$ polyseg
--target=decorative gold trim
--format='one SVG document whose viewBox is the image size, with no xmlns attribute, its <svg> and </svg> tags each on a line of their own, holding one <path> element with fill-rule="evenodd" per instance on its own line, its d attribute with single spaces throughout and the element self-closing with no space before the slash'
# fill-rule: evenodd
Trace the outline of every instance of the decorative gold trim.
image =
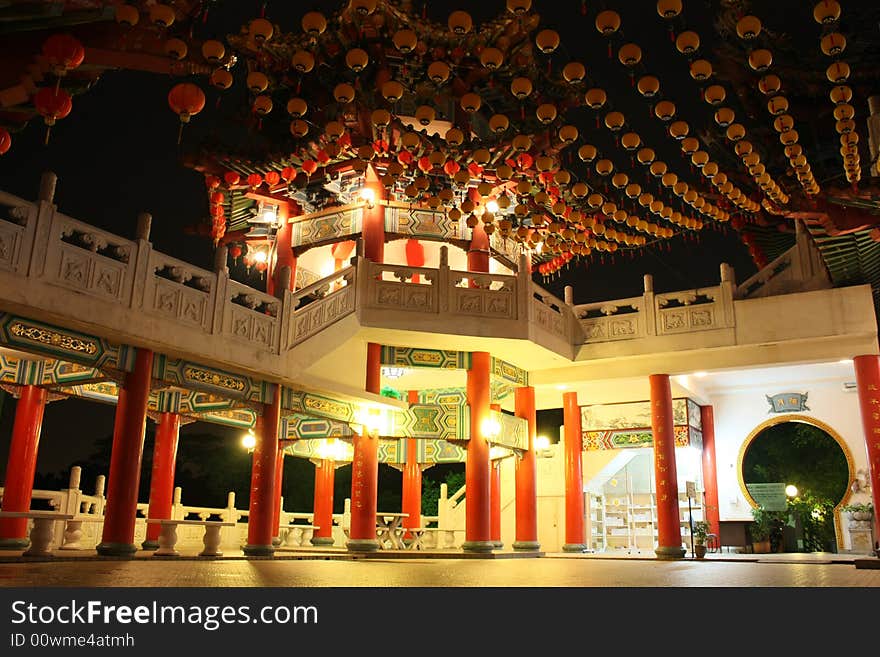
<svg viewBox="0 0 880 657">
<path fill-rule="evenodd" d="M 790 422 L 799 422 L 811 425 L 823 431 L 835 440 L 843 452 L 847 463 L 848 473 L 848 482 L 843 499 L 834 507 L 834 518 L 835 532 L 838 549 L 844 549 L 841 513 L 841 508 L 847 504 L 852 494 L 851 486 L 855 478 L 855 469 L 852 453 L 843 438 L 832 427 L 817 419 L 809 416 L 798 414 L 788 414 L 777 416 L 764 421 L 752 430 L 741 445 L 737 459 L 737 476 L 739 485 L 746 500 L 752 508 L 757 508 L 757 504 L 748 491 L 745 484 L 742 471 L 744 455 L 752 441 L 767 428 L 780 424 Z"/>
</svg>

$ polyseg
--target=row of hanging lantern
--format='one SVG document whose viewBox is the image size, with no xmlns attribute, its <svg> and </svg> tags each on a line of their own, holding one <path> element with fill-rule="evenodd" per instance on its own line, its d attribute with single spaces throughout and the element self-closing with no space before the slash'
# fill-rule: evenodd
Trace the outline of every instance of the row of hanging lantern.
<svg viewBox="0 0 880 657">
<path fill-rule="evenodd" d="M 840 4 L 834 0 L 823 0 L 815 5 L 813 13 L 815 21 L 823 27 L 823 34 L 820 40 L 820 48 L 823 53 L 834 60 L 826 69 L 826 77 L 833 86 L 830 92 L 830 97 L 834 107 L 835 128 L 840 137 L 840 147 L 839 152 L 843 161 L 843 167 L 848 182 L 855 186 L 861 179 L 861 166 L 859 150 L 859 135 L 856 129 L 855 116 L 855 109 L 850 103 L 853 93 L 847 83 L 851 73 L 850 66 L 839 58 L 846 48 L 847 42 L 845 37 L 838 31 L 841 14 Z"/>
<path fill-rule="evenodd" d="M 750 142 L 746 141 L 747 131 L 743 124 L 736 121 L 736 114 L 732 108 L 722 105 L 727 97 L 727 92 L 723 85 L 716 83 L 701 88 L 701 93 L 705 102 L 716 108 L 714 116 L 715 123 L 721 128 L 753 180 L 763 190 L 764 198 L 761 204 L 752 199 L 734 184 L 725 173 L 720 172 L 712 177 L 712 184 L 732 203 L 746 211 L 756 213 L 763 204 L 766 209 L 788 204 L 790 198 L 783 188 L 773 179 Z M 691 78 L 700 83 L 708 81 L 713 74 L 713 66 L 706 58 L 696 56 L 700 48 L 700 36 L 693 30 L 684 30 L 675 39 L 675 45 L 678 51 L 689 58 L 689 70 Z M 767 49 L 754 49 L 749 56 L 749 64 L 752 69 L 759 72 L 766 70 L 772 62 L 772 54 Z M 736 28 L 743 38 L 753 39 L 760 31 L 760 21 L 749 19 Z M 785 146 L 798 141 L 797 132 L 790 129 L 780 135 L 780 142 Z M 671 9 L 668 15 L 660 11 L 660 3 L 658 3 L 658 13 L 667 20 L 681 14 L 681 3 L 676 3 L 674 13 Z M 768 203 L 766 199 L 772 199 L 773 204 Z M 703 166 L 704 175 L 707 169 Z"/>
</svg>

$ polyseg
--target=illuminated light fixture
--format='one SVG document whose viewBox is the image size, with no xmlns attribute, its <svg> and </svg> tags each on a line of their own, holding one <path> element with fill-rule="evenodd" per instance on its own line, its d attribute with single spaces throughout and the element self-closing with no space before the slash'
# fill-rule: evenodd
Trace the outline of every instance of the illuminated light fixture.
<svg viewBox="0 0 880 657">
<path fill-rule="evenodd" d="M 708 372 L 704 371 L 698 371 L 693 374 L 694 377 L 698 378 L 702 378 L 708 375 Z"/>
<path fill-rule="evenodd" d="M 500 434 L 501 428 L 500 423 L 494 418 L 490 417 L 483 420 L 481 424 L 481 432 L 484 437 L 488 439 L 494 439 Z"/>
<path fill-rule="evenodd" d="M 338 462 L 348 460 L 348 446 L 342 441 L 335 438 L 322 441 L 315 450 L 317 455 L 321 458 Z"/>
<path fill-rule="evenodd" d="M 278 209 L 276 205 L 268 203 L 261 204 L 257 213 L 254 217 L 250 219 L 250 223 L 260 224 L 264 224 L 276 227 L 278 219 Z"/>
<path fill-rule="evenodd" d="M 363 188 L 360 192 L 360 196 L 361 200 L 365 202 L 370 209 L 374 208 L 375 198 L 375 193 L 373 189 L 369 188 Z"/>
<path fill-rule="evenodd" d="M 511 451 L 508 449 L 503 447 L 495 446 L 490 447 L 490 460 L 496 460 L 504 458 L 511 455 Z"/>
<path fill-rule="evenodd" d="M 853 360 L 851 359 L 842 359 L 837 362 L 840 364 L 847 365 L 851 365 L 853 362 Z"/>
<path fill-rule="evenodd" d="M 550 447 L 550 443 L 549 438 L 543 435 L 535 436 L 534 445 L 534 449 L 537 451 L 547 451 Z"/>
<path fill-rule="evenodd" d="M 792 498 L 797 497 L 798 493 L 798 488 L 794 485 L 790 484 L 785 487 L 785 493 L 788 497 Z"/>
<path fill-rule="evenodd" d="M 496 200 L 489 200 L 486 205 L 486 209 L 490 212 L 494 214 L 498 212 L 500 208 Z"/>
<path fill-rule="evenodd" d="M 568 386 L 564 384 L 560 384 L 555 386 L 555 388 L 558 390 L 564 390 L 568 389 Z"/>
<path fill-rule="evenodd" d="M 381 368 L 381 372 L 384 377 L 392 379 L 396 379 L 401 377 L 408 372 L 405 368 L 395 367 L 391 367 L 387 366 Z"/>
<path fill-rule="evenodd" d="M 248 432 L 242 436 L 241 442 L 242 446 L 249 451 L 254 449 L 256 444 L 256 437 L 252 430 L 248 430 Z"/>
<path fill-rule="evenodd" d="M 268 254 L 266 250 L 257 250 L 254 254 L 254 261 L 260 263 L 266 263 L 268 260 Z"/>
</svg>

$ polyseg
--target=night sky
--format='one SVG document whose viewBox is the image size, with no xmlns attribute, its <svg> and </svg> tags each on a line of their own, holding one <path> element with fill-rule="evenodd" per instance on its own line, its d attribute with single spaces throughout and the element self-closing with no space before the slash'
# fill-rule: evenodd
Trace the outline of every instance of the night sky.
<svg viewBox="0 0 880 657">
<path fill-rule="evenodd" d="M 36 197 L 41 171 L 53 170 L 59 177 L 55 200 L 61 212 L 129 238 L 133 237 L 137 214 L 145 211 L 153 214 L 152 242 L 156 249 L 210 270 L 214 252 L 209 239 L 186 234 L 185 228 L 207 220 L 208 210 L 203 175 L 181 165 L 182 152 L 197 145 L 215 125 L 211 116 L 244 99 L 244 94 L 228 91 L 217 106 L 218 93 L 200 80 L 208 98 L 205 110 L 184 129 L 182 146 L 177 143 L 179 119 L 167 106 L 167 92 L 178 80 L 140 72 L 107 71 L 87 93 L 73 97 L 73 112 L 53 128 L 48 146 L 43 146 L 45 128 L 38 120 L 13 135 L 12 149 L 0 159 L 0 189 L 30 200 Z M 734 233 L 705 229 L 696 241 L 671 240 L 670 250 L 653 248 L 631 258 L 618 254 L 614 261 L 587 267 L 573 264 L 562 279 L 546 283 L 560 297 L 564 283 L 574 284 L 577 303 L 640 295 L 643 273 L 653 273 L 657 292 L 713 285 L 719 281 L 718 265 L 724 261 L 733 264 L 740 282 L 756 271 L 745 248 Z M 42 474 L 66 469 L 73 460 L 89 455 L 95 440 L 112 432 L 114 407 L 77 400 L 64 400 L 47 405 L 38 468 Z M 581 17 L 578 3 L 535 3 L 543 11 L 542 22 L 559 30 L 562 40 L 558 60 L 578 59 L 597 69 L 610 66 L 601 40 L 579 38 L 583 29 L 593 30 L 593 14 Z M 211 9 L 208 22 L 197 27 L 197 38 L 221 37 L 260 13 L 261 2 L 226 2 Z M 314 9 L 328 13 L 340 5 L 336 2 L 267 2 L 266 15 L 286 29 L 298 29 L 301 14 Z M 638 10 L 619 7 L 631 38 L 639 41 L 647 52 L 668 36 L 655 16 L 640 21 Z M 428 6 L 429 15 L 444 22 L 449 12 L 465 4 L 477 22 L 502 10 L 504 2 L 456 3 L 433 1 Z M 0 468 L 4 469 L 13 419 L 14 401 L 7 395 L 0 414 Z M 616 83 L 624 96 L 630 83 L 619 70 L 603 77 L 610 90 Z M 219 441 L 229 441 L 234 435 L 220 428 L 199 424 L 186 426 L 183 431 L 216 431 Z M 661 156 L 662 136 L 651 135 L 638 126 Z M 592 115 L 581 115 L 582 131 L 595 128 Z M 556 416 L 551 418 L 547 435 L 555 439 Z M 675 67 L 686 78 L 686 66 Z M 83 482 L 88 491 L 93 483 Z"/>
</svg>

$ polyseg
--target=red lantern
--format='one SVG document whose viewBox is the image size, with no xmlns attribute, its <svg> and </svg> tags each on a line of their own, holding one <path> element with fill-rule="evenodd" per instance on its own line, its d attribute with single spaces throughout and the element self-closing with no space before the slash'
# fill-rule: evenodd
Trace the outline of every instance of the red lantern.
<svg viewBox="0 0 880 657">
<path fill-rule="evenodd" d="M 84 49 L 82 45 L 76 38 L 69 34 L 55 34 L 46 39 L 42 47 L 42 53 L 47 60 L 54 74 L 59 77 L 65 75 L 67 71 L 77 68 L 84 61 Z"/>
<path fill-rule="evenodd" d="M 216 176 L 210 175 L 205 175 L 205 182 L 207 189 L 213 189 L 217 188 L 220 184 L 220 180 Z"/>
<path fill-rule="evenodd" d="M 418 167 L 422 172 L 427 173 L 429 172 L 434 168 L 430 160 L 427 156 L 422 156 L 418 161 Z"/>
<path fill-rule="evenodd" d="M 2 155 L 9 151 L 11 144 L 11 136 L 9 132 L 4 128 L 0 126 L 0 155 Z"/>
<path fill-rule="evenodd" d="M 459 171 L 461 167 L 458 163 L 451 159 L 446 161 L 443 168 L 447 175 L 447 176 L 451 177 L 455 175 Z"/>
<path fill-rule="evenodd" d="M 285 167 L 281 172 L 281 177 L 288 183 L 296 177 L 297 173 L 295 167 Z"/>
<path fill-rule="evenodd" d="M 316 172 L 318 168 L 317 162 L 310 160 L 305 160 L 302 164 L 302 168 L 305 173 L 310 176 Z"/>
<path fill-rule="evenodd" d="M 232 186 L 237 185 L 240 181 L 240 174 L 234 171 L 227 171 L 224 175 L 224 180 L 228 186 Z"/>
<path fill-rule="evenodd" d="M 219 192 L 213 192 L 210 197 L 210 202 L 213 204 L 223 204 L 225 200 L 224 194 Z"/>
<path fill-rule="evenodd" d="M 397 154 L 397 159 L 400 164 L 407 167 L 411 165 L 413 161 L 414 157 L 411 152 L 404 150 Z"/>
<path fill-rule="evenodd" d="M 229 253 L 236 262 L 242 253 L 242 249 L 240 245 L 234 243 L 229 249 Z"/>
<path fill-rule="evenodd" d="M 468 169 L 473 177 L 477 177 L 481 175 L 483 171 L 483 167 L 478 164 L 474 162 L 472 162 L 468 165 Z"/>
<path fill-rule="evenodd" d="M 319 150 L 317 154 L 316 153 L 316 158 L 322 165 L 327 163 L 330 159 L 327 153 L 323 150 Z"/>
<path fill-rule="evenodd" d="M 517 156 L 517 165 L 522 169 L 528 169 L 533 164 L 534 160 L 530 154 L 526 153 L 522 153 Z"/>
<path fill-rule="evenodd" d="M 205 107 L 205 97 L 204 93 L 197 85 L 190 83 L 179 83 L 172 88 L 168 95 L 168 99 L 169 107 L 179 116 L 181 124 L 178 139 L 179 144 L 183 125 L 189 121 L 191 117 L 199 113 Z"/>
<path fill-rule="evenodd" d="M 270 188 L 280 182 L 280 174 L 274 171 L 270 171 L 265 174 L 265 181 Z"/>
<path fill-rule="evenodd" d="M 263 180 L 262 175 L 255 173 L 248 175 L 246 180 L 249 186 L 254 189 L 262 184 Z"/>
<path fill-rule="evenodd" d="M 48 143 L 50 128 L 55 124 L 56 120 L 65 118 L 70 112 L 72 108 L 72 101 L 70 95 L 63 89 L 47 88 L 39 89 L 34 98 L 34 103 L 37 110 L 44 118 L 44 122 L 48 126 L 46 134 L 45 143 Z"/>
</svg>

